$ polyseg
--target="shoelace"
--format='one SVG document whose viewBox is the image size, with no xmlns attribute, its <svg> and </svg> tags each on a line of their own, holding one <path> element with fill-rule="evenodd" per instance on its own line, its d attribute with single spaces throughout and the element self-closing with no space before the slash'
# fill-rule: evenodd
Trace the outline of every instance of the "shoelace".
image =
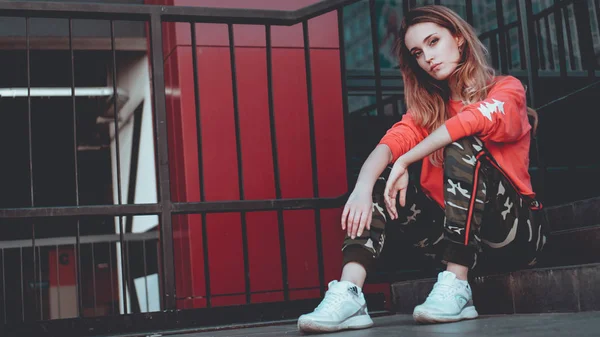
<svg viewBox="0 0 600 337">
<path fill-rule="evenodd" d="M 339 306 L 343 301 L 345 297 L 345 294 L 340 292 L 328 291 L 325 296 L 323 300 L 317 307 L 314 311 L 323 311 L 327 312 L 336 311 Z"/>
</svg>

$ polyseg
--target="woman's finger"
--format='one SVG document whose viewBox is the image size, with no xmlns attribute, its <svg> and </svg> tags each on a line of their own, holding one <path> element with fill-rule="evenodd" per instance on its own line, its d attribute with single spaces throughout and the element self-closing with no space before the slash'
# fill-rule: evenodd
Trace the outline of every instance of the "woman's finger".
<svg viewBox="0 0 600 337">
<path fill-rule="evenodd" d="M 406 201 L 406 189 L 404 188 L 400 190 L 399 202 L 402 207 L 405 207 Z"/>
<path fill-rule="evenodd" d="M 351 237 L 353 222 L 354 224 L 354 218 L 356 215 L 356 213 L 354 209 L 351 209 L 347 220 L 347 236 Z"/>
<path fill-rule="evenodd" d="M 357 235 L 359 238 L 362 234 L 365 228 L 368 224 L 369 220 L 369 214 L 372 212 L 365 210 L 362 211 L 361 217 L 358 230 L 357 231 Z"/>
<path fill-rule="evenodd" d="M 346 222 L 349 213 L 350 207 L 346 204 L 343 210 L 343 212 L 341 218 L 341 224 L 342 230 L 345 230 L 346 228 L 347 220 Z"/>
</svg>

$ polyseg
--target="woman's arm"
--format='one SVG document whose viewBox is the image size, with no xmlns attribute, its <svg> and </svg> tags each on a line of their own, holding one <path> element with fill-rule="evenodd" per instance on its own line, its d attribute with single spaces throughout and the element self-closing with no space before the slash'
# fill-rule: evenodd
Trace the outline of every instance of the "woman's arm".
<svg viewBox="0 0 600 337">
<path fill-rule="evenodd" d="M 449 133 L 445 125 L 442 125 L 422 141 L 403 155 L 399 157 L 394 165 L 401 165 L 405 167 L 424 158 L 432 153 L 449 145 L 452 141 Z"/>
<path fill-rule="evenodd" d="M 392 219 L 397 219 L 396 198 L 399 194 L 399 202 L 401 206 L 405 206 L 406 194 L 406 189 L 408 185 L 408 166 L 413 163 L 424 158 L 434 152 L 450 144 L 452 140 L 446 126 L 442 125 L 428 136 L 422 141 L 410 150 L 398 158 L 394 165 L 386 184 L 384 196 L 386 207 Z"/>
<path fill-rule="evenodd" d="M 361 236 L 364 228 L 370 229 L 370 225 L 372 214 L 372 194 L 375 183 L 392 158 L 392 153 L 387 145 L 379 144 L 371 153 L 362 166 L 361 170 L 354 189 L 349 197 L 342 214 L 341 223 L 342 230 L 347 230 L 347 235 L 353 239 L 357 236 Z"/>
</svg>

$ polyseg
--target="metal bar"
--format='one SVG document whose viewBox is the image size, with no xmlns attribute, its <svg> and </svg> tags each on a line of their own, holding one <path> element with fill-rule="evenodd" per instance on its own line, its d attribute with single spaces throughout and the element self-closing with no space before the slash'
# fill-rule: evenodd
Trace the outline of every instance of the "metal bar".
<svg viewBox="0 0 600 337">
<path fill-rule="evenodd" d="M 26 55 L 27 89 L 28 119 L 28 151 L 29 161 L 28 165 L 29 173 L 29 182 L 30 204 L 31 208 L 35 206 L 33 174 L 33 170 L 32 133 L 32 122 L 31 99 L 31 69 L 30 46 L 30 19 L 25 17 L 26 35 Z M 33 264 L 33 274 L 34 284 L 38 283 L 38 276 L 41 280 L 41 273 L 38 275 L 36 267 L 38 263 L 35 252 L 36 246 L 35 224 L 32 220 L 31 226 L 32 236 Z M 36 304 L 36 311 L 39 310 L 41 316 L 43 314 L 43 309 L 38 303 L 37 292 L 34 291 L 34 300 Z M 41 301 L 41 292 L 39 298 Z"/>
<path fill-rule="evenodd" d="M 117 87 L 117 69 L 115 45 L 114 21 L 110 20 L 110 28 L 112 67 L 113 65 L 112 74 L 112 81 L 114 96 L 113 100 L 115 144 L 116 167 L 117 175 L 117 204 L 122 206 L 122 191 L 121 180 L 120 145 L 119 138 L 118 115 L 118 111 L 117 102 L 118 98 Z M 126 272 L 124 268 L 126 263 L 123 248 L 124 242 L 124 229 L 122 216 L 117 216 L 117 219 L 119 231 L 121 252 L 121 261 L 122 267 L 121 272 L 123 281 L 122 286 L 122 293 L 124 309 L 124 312 L 127 313 L 127 295 L 126 286 L 129 275 Z"/>
<path fill-rule="evenodd" d="M 93 294 L 94 314 L 96 317 L 97 313 L 97 309 L 96 280 L 96 265 L 95 260 L 94 243 L 91 243 L 92 266 L 92 280 Z"/>
<path fill-rule="evenodd" d="M 479 39 L 484 39 L 489 37 L 492 35 L 496 35 L 502 31 L 498 28 L 496 28 L 484 32 L 479 35 L 478 34 Z M 504 29 L 506 30 L 519 27 L 519 22 L 517 21 L 513 21 L 513 22 L 505 24 L 504 25 Z"/>
<path fill-rule="evenodd" d="M 23 248 L 19 248 L 20 256 L 20 262 L 19 266 L 20 270 L 20 285 L 21 305 L 21 310 L 22 322 L 25 322 L 25 314 L 24 307 L 25 309 L 24 294 L 24 285 L 23 264 L 24 266 L 23 259 Z"/>
<path fill-rule="evenodd" d="M 496 0 L 496 11 L 497 23 L 499 32 L 498 36 L 499 40 L 500 60 L 500 66 L 502 74 L 508 74 L 507 55 L 507 46 L 506 39 L 504 34 L 506 30 L 505 25 L 504 18 L 503 5 L 502 0 Z"/>
<path fill-rule="evenodd" d="M 285 25 L 290 26 L 361 0 L 330 0 L 328 1 L 321 1 L 309 6 L 292 11 L 244 9 L 178 6 L 144 5 L 104 4 L 88 4 L 84 3 L 68 4 L 57 2 L 0 2 L 0 10 L 3 16 L 12 17 L 22 17 L 26 16 L 35 17 L 117 20 L 140 21 L 147 21 L 152 16 L 160 17 L 163 21 L 184 22 L 199 21 L 211 23 L 254 24 Z"/>
<path fill-rule="evenodd" d="M 106 234 L 104 235 L 95 235 L 83 236 L 79 239 L 81 244 L 98 243 L 114 243 L 120 241 L 120 234 Z M 72 245 L 76 244 L 76 237 L 54 237 L 52 238 L 36 239 L 37 247 L 43 247 L 59 245 Z M 128 233 L 124 235 L 124 239 L 126 242 L 133 241 L 133 242 L 160 238 L 155 230 L 150 232 L 138 233 Z M 7 249 L 25 247 L 29 246 L 30 240 L 12 240 L 10 241 L 0 241 L 0 249 Z"/>
<path fill-rule="evenodd" d="M 576 32 L 580 42 L 579 45 L 579 50 L 581 55 L 583 67 L 588 73 L 588 77 L 593 78 L 595 77 L 595 71 L 597 64 L 594 48 L 594 41 L 592 33 L 592 28 L 590 20 L 588 1 L 574 1 L 573 6 L 576 28 Z"/>
<path fill-rule="evenodd" d="M 138 302 L 135 299 L 135 287 L 132 280 L 130 266 L 131 262 L 130 247 L 130 242 L 124 242 L 124 248 L 122 249 L 123 253 L 122 255 L 125 259 L 125 264 L 123 267 L 125 270 L 126 278 L 123 283 L 125 288 L 129 290 L 130 295 L 130 301 L 124 302 L 125 304 L 129 303 L 129 310 L 126 305 L 124 311 L 126 314 L 130 313 L 130 308 L 132 312 L 136 312 L 134 308 Z"/>
<path fill-rule="evenodd" d="M 42 287 L 39 287 L 40 308 L 40 319 L 44 321 L 44 312 L 43 307 L 44 309 L 43 302 L 43 294 Z M 42 277 L 41 278 L 42 273 L 41 262 L 41 247 L 38 247 L 37 252 L 38 250 L 38 273 L 40 281 L 41 281 Z"/>
<path fill-rule="evenodd" d="M 348 97 L 346 59 L 344 25 L 344 16 L 343 9 L 338 9 L 337 13 L 338 27 L 340 62 L 341 88 L 342 94 L 342 100 L 344 128 L 345 149 L 347 186 L 350 186 L 351 182 L 351 178 L 348 173 L 349 169 L 351 154 L 350 149 L 352 136 L 350 130 L 349 118 Z"/>
<path fill-rule="evenodd" d="M 539 37 L 537 39 L 538 61 L 541 69 L 545 70 L 547 67 L 546 61 L 546 57 L 544 53 L 544 48 L 542 38 L 540 22 L 539 20 L 534 20 L 534 26 L 535 35 Z"/>
<path fill-rule="evenodd" d="M 320 1 L 308 6 L 294 11 L 290 16 L 293 20 L 291 24 L 292 25 L 302 22 L 307 21 L 311 19 L 334 10 L 337 10 L 362 0 L 328 0 L 326 1 Z"/>
<path fill-rule="evenodd" d="M 72 41 L 73 25 L 72 19 L 70 17 L 68 21 L 69 50 L 71 61 L 71 88 L 72 98 L 73 120 L 73 144 L 75 183 L 75 205 L 79 207 L 79 183 L 78 164 L 77 135 L 77 116 L 76 109 L 75 86 L 75 70 L 74 65 L 75 59 Z M 76 224 L 76 243 L 75 247 L 76 257 L 76 285 L 78 300 L 77 299 L 78 309 L 78 317 L 84 317 L 83 312 L 83 297 L 82 292 L 81 271 L 80 236 L 80 221 L 77 217 Z"/>
<path fill-rule="evenodd" d="M 600 80 L 598 80 L 590 84 L 576 90 L 572 91 L 565 95 L 553 100 L 538 107 L 536 110 L 540 111 L 554 104 L 564 100 L 582 92 L 600 85 Z"/>
<path fill-rule="evenodd" d="M 559 60 L 560 74 L 560 78 L 567 78 L 567 72 L 566 57 L 564 35 L 561 10 L 558 8 L 553 12 L 555 21 L 555 30 L 557 38 L 557 44 Z"/>
<path fill-rule="evenodd" d="M 380 64 L 379 59 L 379 44 L 377 24 L 377 19 L 375 9 L 375 0 L 369 0 L 369 9 L 371 24 L 372 45 L 373 57 L 373 61 L 375 76 L 376 95 L 377 109 L 377 115 L 382 117 L 383 113 L 382 96 L 381 72 Z"/>
<path fill-rule="evenodd" d="M 306 198 L 298 199 L 266 200 L 251 200 L 220 202 L 198 202 L 176 203 L 172 203 L 172 212 L 177 214 L 182 213 L 196 213 L 200 212 L 213 213 L 224 213 L 246 211 L 261 211 L 284 210 L 317 209 L 324 209 L 342 207 L 348 194 L 345 194 L 335 198 Z"/>
<path fill-rule="evenodd" d="M 238 96 L 235 50 L 235 45 L 233 25 L 229 23 L 228 28 L 231 74 L 233 101 L 234 118 L 236 141 L 237 167 L 238 173 L 238 180 L 239 196 L 240 200 L 245 200 L 243 172 L 242 153 L 241 131 L 238 98 Z M 251 303 L 249 259 L 248 252 L 247 224 L 245 211 L 240 213 L 241 221 L 242 242 L 243 250 L 244 272 L 246 299 L 246 303 Z"/>
<path fill-rule="evenodd" d="M 546 16 L 558 9 L 563 9 L 569 6 L 575 2 L 576 1 L 582 1 L 580 0 L 567 0 L 565 1 L 561 0 L 557 0 L 559 1 L 554 1 L 554 5 L 545 8 L 538 12 L 534 14 L 532 12 L 532 19 L 538 19 Z"/>
<path fill-rule="evenodd" d="M 156 140 L 158 156 L 158 161 L 157 170 L 159 182 L 158 187 L 158 194 L 163 207 L 160 221 L 162 256 L 162 265 L 164 269 L 162 274 L 164 291 L 163 296 L 165 305 L 164 309 L 171 310 L 176 308 L 175 295 L 176 290 L 175 279 L 172 222 L 170 184 L 168 156 L 168 137 L 166 109 L 164 66 L 163 61 L 164 57 L 163 53 L 162 22 L 159 14 L 153 14 L 150 23 L 150 38 L 152 54 L 152 78 L 155 113 Z"/>
<path fill-rule="evenodd" d="M 128 314 L 127 305 L 128 301 L 127 292 L 127 284 L 129 279 L 126 268 L 127 263 L 127 259 L 125 249 L 126 242 L 124 241 L 123 234 L 123 228 L 122 223 L 120 215 L 118 218 L 119 228 L 119 237 L 120 235 L 119 242 L 120 253 L 121 267 L 121 275 L 122 280 L 121 285 L 121 295 L 123 299 L 123 313 Z"/>
<path fill-rule="evenodd" d="M 143 257 L 143 261 L 145 286 L 146 304 L 146 312 L 149 312 L 149 300 L 148 283 L 147 276 L 148 278 L 147 269 L 147 265 L 146 244 L 146 240 L 142 240 Z"/>
<path fill-rule="evenodd" d="M 499 68 L 499 62 L 500 64 L 499 58 L 498 41 L 497 43 L 496 35 L 491 35 L 490 38 L 490 44 L 491 48 L 490 52 L 492 57 L 492 64 L 495 69 Z"/>
<path fill-rule="evenodd" d="M 512 47 L 511 41 L 510 30 L 511 29 L 507 29 L 505 32 L 505 35 L 507 47 L 507 66 L 509 70 L 509 73 L 513 66 Z"/>
<path fill-rule="evenodd" d="M 265 25 L 267 75 L 268 97 L 271 148 L 272 153 L 275 191 L 276 199 L 281 199 L 282 197 L 277 144 L 277 134 L 275 118 L 274 105 L 273 82 L 272 55 L 272 46 L 271 25 Z M 284 301 L 289 301 L 289 291 L 288 276 L 287 257 L 284 218 L 282 209 L 277 209 L 278 232 L 279 236 L 280 255 Z"/>
<path fill-rule="evenodd" d="M 466 0 L 466 12 L 467 22 L 472 25 L 474 24 L 473 6 L 473 0 Z"/>
<path fill-rule="evenodd" d="M 598 26 L 599 32 L 600 30 L 600 0 L 594 0 L 594 7 L 596 14 L 596 22 Z"/>
<path fill-rule="evenodd" d="M 313 189 L 313 196 L 318 199 L 319 195 L 318 172 L 317 160 L 316 137 L 313 96 L 311 60 L 310 53 L 310 46 L 308 21 L 302 22 L 303 31 L 304 49 L 307 91 L 309 128 L 310 141 L 311 159 L 311 165 Z M 317 259 L 319 275 L 319 279 L 321 296 L 324 296 L 325 288 L 322 235 L 321 214 L 318 208 L 314 210 L 317 255 Z"/>
<path fill-rule="evenodd" d="M 4 208 L 0 209 L 0 218 L 27 218 L 50 217 L 91 216 L 108 215 L 106 216 L 127 215 L 155 215 L 160 214 L 163 207 L 159 204 L 140 204 L 138 205 L 126 205 L 94 206 L 76 206 L 54 207 L 13 208 Z"/>
<path fill-rule="evenodd" d="M 329 208 L 335 208 L 344 203 L 347 195 L 345 194 L 338 197 L 332 198 L 317 198 L 251 200 L 218 202 L 189 202 L 173 203 L 167 207 L 172 213 L 197 213 L 201 212 L 214 213 L 249 211 L 287 210 L 300 209 Z M 82 216 L 97 215 L 117 216 L 118 215 L 155 215 L 160 214 L 163 208 L 160 204 L 140 205 L 88 206 L 68 207 L 11 208 L 0 209 L 0 218 L 21 218 Z"/>
<path fill-rule="evenodd" d="M 55 252 L 56 262 L 55 261 L 57 280 L 57 288 L 56 286 L 57 291 L 57 295 L 58 315 L 58 319 L 62 318 L 61 309 L 61 302 L 60 287 L 61 289 L 60 282 L 59 259 L 59 253 L 58 244 L 55 248 Z"/>
<path fill-rule="evenodd" d="M 0 10 L 3 16 L 10 17 L 27 17 L 60 18 L 93 19 L 120 19 L 134 21 L 147 20 L 152 12 L 160 11 L 160 6 L 137 6 L 118 4 L 96 4 L 74 3 L 68 3 L 45 1 L 36 2 L 22 1 L 14 1 L 9 2 L 0 2 Z"/>
<path fill-rule="evenodd" d="M 552 69 L 556 69 L 554 56 L 552 46 L 551 35 L 552 33 L 550 27 L 549 21 L 549 17 L 545 17 L 544 20 L 544 25 L 545 31 L 547 38 L 546 45 L 546 49 L 548 53 L 548 62 L 549 66 L 546 68 Z"/>
<path fill-rule="evenodd" d="M 200 203 L 205 202 L 206 198 L 204 186 L 202 139 L 202 124 L 200 112 L 200 92 L 198 74 L 198 67 L 197 42 L 195 24 L 193 21 L 190 26 L 192 43 L 192 65 L 194 84 L 194 95 L 196 111 L 197 135 L 198 159 L 198 166 L 200 197 Z M 205 287 L 205 296 L 208 309 L 211 307 L 211 287 L 210 278 L 209 257 L 207 225 L 207 218 L 206 213 L 201 213 L 202 239 L 204 269 Z"/>
<path fill-rule="evenodd" d="M 2 290 L 3 298 L 2 296 L 3 302 L 3 308 L 4 322 L 6 325 L 7 321 L 7 315 L 6 302 L 7 304 L 6 295 L 6 290 L 5 263 L 5 249 L 1 249 L 2 257 Z"/>
<path fill-rule="evenodd" d="M 140 105 L 141 108 L 136 108 L 133 113 L 133 123 L 132 140 L 130 160 L 127 199 L 126 204 L 135 204 L 137 182 L 139 155 L 140 147 L 143 112 L 143 105 Z M 125 232 L 133 232 L 133 227 L 134 217 L 131 215 L 125 216 Z"/>
<path fill-rule="evenodd" d="M 568 46 L 568 51 L 571 69 L 571 70 L 575 70 L 576 68 L 576 63 L 573 45 L 572 38 L 571 29 L 568 11 L 568 7 L 566 5 L 561 11 L 563 15 L 564 23 L 566 31 L 567 42 Z"/>
<path fill-rule="evenodd" d="M 113 315 L 116 311 L 114 303 L 115 303 L 114 298 L 114 284 L 113 280 L 114 280 L 113 276 L 112 251 L 112 243 L 110 242 L 108 243 L 109 255 L 109 270 L 110 280 L 111 300 L 111 312 Z"/>
<path fill-rule="evenodd" d="M 526 60 L 526 66 L 528 77 L 529 105 L 535 107 L 535 92 L 538 76 L 538 67 L 536 45 L 536 38 L 533 29 L 533 21 L 531 20 L 532 14 L 531 2 L 524 0 L 519 0 L 518 7 L 517 7 L 521 29 L 523 38 L 525 58 Z"/>
</svg>

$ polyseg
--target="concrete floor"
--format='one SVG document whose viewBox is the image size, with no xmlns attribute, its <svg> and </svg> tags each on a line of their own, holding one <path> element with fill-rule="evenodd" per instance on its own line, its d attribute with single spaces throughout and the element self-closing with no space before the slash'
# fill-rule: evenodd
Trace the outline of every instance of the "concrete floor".
<svg viewBox="0 0 600 337">
<path fill-rule="evenodd" d="M 411 316 L 403 315 L 395 315 L 378 317 L 374 318 L 375 326 L 370 329 L 340 332 L 336 333 L 311 335 L 312 336 L 357 337 L 374 336 L 382 337 L 391 336 L 416 337 L 452 336 L 529 337 L 559 337 L 600 336 L 600 312 L 584 312 L 582 313 L 513 315 L 497 316 L 482 316 L 475 320 L 448 324 L 432 325 L 418 325 L 413 321 Z M 295 322 L 287 324 L 265 326 L 261 327 L 178 334 L 177 337 L 201 337 L 246 336 L 259 337 L 282 336 L 302 336 L 303 334 L 297 331 Z"/>
</svg>

